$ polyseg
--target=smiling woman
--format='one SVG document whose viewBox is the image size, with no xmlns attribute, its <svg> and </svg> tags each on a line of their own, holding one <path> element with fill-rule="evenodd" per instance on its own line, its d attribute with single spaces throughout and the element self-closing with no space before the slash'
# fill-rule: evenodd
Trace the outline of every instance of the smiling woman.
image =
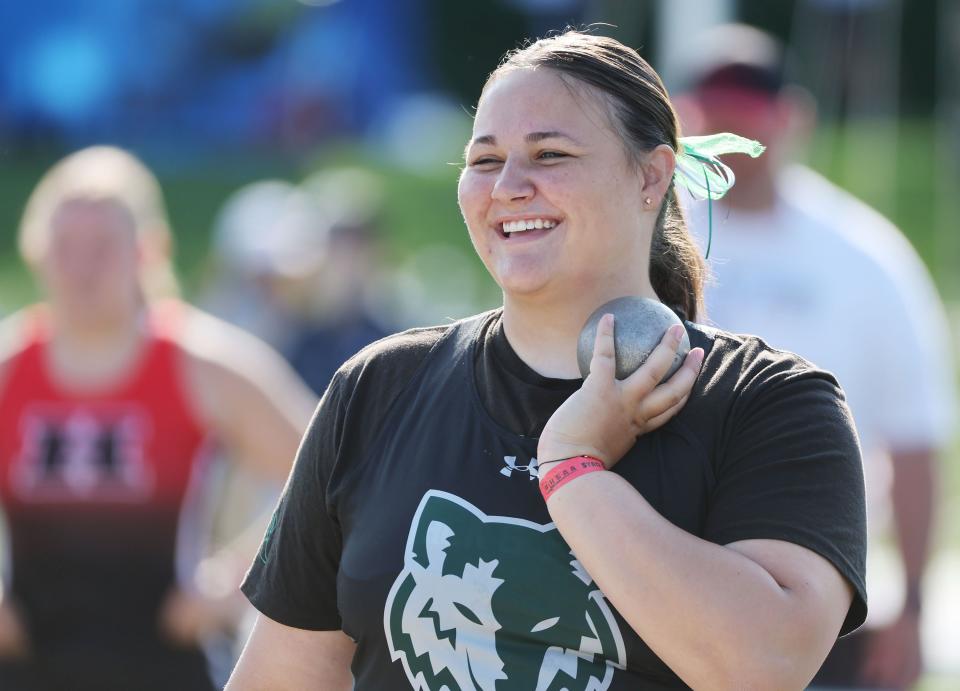
<svg viewBox="0 0 960 691">
<path fill-rule="evenodd" d="M 271 533 L 243 588 L 261 614 L 229 689 L 280 689 L 543 689 L 803 688 L 839 633 L 858 627 L 865 615 L 863 486 L 855 434 L 836 380 L 794 355 L 770 349 L 757 338 L 732 335 L 684 322 L 692 349 L 675 375 L 658 385 L 673 359 L 684 328 L 671 329 L 641 368 L 622 382 L 614 378 L 613 319 L 601 319 L 588 378 L 579 379 L 576 339 L 587 316 L 607 300 L 626 295 L 658 299 L 691 320 L 699 310 L 703 263 L 688 235 L 673 192 L 677 156 L 683 154 L 676 116 L 658 76 L 636 52 L 611 39 L 570 31 L 510 53 L 489 79 L 481 95 L 457 194 L 472 244 L 503 293 L 503 308 L 445 326 L 412 331 L 383 340 L 356 355 L 335 377 L 306 436 Z"/>
</svg>

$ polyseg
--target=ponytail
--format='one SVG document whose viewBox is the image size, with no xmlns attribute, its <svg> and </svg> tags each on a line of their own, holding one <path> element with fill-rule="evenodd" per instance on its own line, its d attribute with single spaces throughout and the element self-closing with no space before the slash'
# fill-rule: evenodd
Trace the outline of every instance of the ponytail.
<svg viewBox="0 0 960 691">
<path fill-rule="evenodd" d="M 682 311 L 688 320 L 695 321 L 703 307 L 702 289 L 705 272 L 705 263 L 688 230 L 683 211 L 678 201 L 674 185 L 670 184 L 655 225 L 650 250 L 650 282 L 662 303 Z"/>
</svg>

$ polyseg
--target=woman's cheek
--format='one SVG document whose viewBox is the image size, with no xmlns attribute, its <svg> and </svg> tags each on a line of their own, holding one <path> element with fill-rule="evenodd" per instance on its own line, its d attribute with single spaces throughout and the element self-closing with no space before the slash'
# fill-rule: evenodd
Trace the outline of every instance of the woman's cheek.
<svg viewBox="0 0 960 691">
<path fill-rule="evenodd" d="M 476 197 L 480 188 L 483 184 L 482 177 L 478 175 L 475 171 L 468 169 L 460 175 L 458 186 L 458 194 L 461 200 L 470 200 Z"/>
<path fill-rule="evenodd" d="M 489 194 L 484 195 L 484 187 L 482 181 L 478 179 L 476 175 L 467 171 L 461 176 L 458 188 L 458 200 L 461 212 L 468 226 L 472 229 L 476 224 L 481 223 L 485 215 L 485 199 L 489 200 Z"/>
</svg>

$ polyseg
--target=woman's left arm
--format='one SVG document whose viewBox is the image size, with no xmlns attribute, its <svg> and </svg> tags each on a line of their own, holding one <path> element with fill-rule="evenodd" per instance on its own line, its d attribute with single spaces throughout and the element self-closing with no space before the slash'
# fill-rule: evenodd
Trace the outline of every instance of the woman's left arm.
<svg viewBox="0 0 960 691">
<path fill-rule="evenodd" d="M 258 338 L 199 310 L 190 309 L 188 327 L 184 329 L 183 341 L 188 355 L 185 370 L 188 386 L 199 414 L 229 452 L 229 458 L 264 478 L 280 483 L 286 481 L 302 436 L 317 404 L 317 399 L 279 354 Z"/>
<path fill-rule="evenodd" d="M 299 444 L 316 404 L 316 399 L 277 352 L 255 337 L 196 309 L 189 308 L 181 342 L 185 351 L 183 374 L 194 409 L 228 451 L 227 457 L 265 480 L 265 487 L 280 486 L 287 479 Z M 171 591 L 160 613 L 161 626 L 169 638 L 185 645 L 194 645 L 216 632 L 234 628 L 250 607 L 239 591 L 239 584 L 258 548 L 272 511 L 252 518 L 250 524 L 218 551 L 201 562 L 192 588 L 178 588 Z"/>
<path fill-rule="evenodd" d="M 585 476 L 558 489 L 548 500 L 548 509 L 561 534 L 608 599 L 649 646 L 685 682 L 695 689 L 801 689 L 810 681 L 834 643 L 852 599 L 852 588 L 829 561 L 804 547 L 778 540 L 747 540 L 720 546 L 692 535 L 668 522 L 621 476 L 607 471 Z"/>
<path fill-rule="evenodd" d="M 613 605 L 659 657 L 690 686 L 699 689 L 800 689 L 813 677 L 837 637 L 853 597 L 851 585 L 827 559 L 802 546 L 779 540 L 743 540 L 724 545 L 712 543 L 678 528 L 658 513 L 633 486 L 613 472 L 594 472 L 561 486 L 551 494 L 546 505 L 561 535 Z M 641 369 L 621 383 L 613 378 L 612 318 L 601 320 L 590 378 L 550 419 L 539 442 L 538 458 L 545 460 L 582 455 L 596 456 L 609 468 L 626 452 L 638 436 L 660 426 L 682 407 L 694 383 L 703 355 L 692 350 L 683 367 L 665 384 L 657 386 L 679 343 L 679 333 L 669 333 Z"/>
</svg>

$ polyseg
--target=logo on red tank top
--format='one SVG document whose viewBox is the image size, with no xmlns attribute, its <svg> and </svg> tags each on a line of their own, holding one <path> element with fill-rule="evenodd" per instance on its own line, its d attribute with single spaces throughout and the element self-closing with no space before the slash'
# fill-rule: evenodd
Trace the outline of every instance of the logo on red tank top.
<svg viewBox="0 0 960 691">
<path fill-rule="evenodd" d="M 136 406 L 111 403 L 100 405 L 48 404 L 29 408 L 21 419 L 21 448 L 11 467 L 11 491 L 21 500 L 31 502 L 94 500 L 137 501 L 146 498 L 153 489 L 155 482 L 154 472 L 145 456 L 147 437 L 151 432 L 146 414 Z"/>
</svg>

